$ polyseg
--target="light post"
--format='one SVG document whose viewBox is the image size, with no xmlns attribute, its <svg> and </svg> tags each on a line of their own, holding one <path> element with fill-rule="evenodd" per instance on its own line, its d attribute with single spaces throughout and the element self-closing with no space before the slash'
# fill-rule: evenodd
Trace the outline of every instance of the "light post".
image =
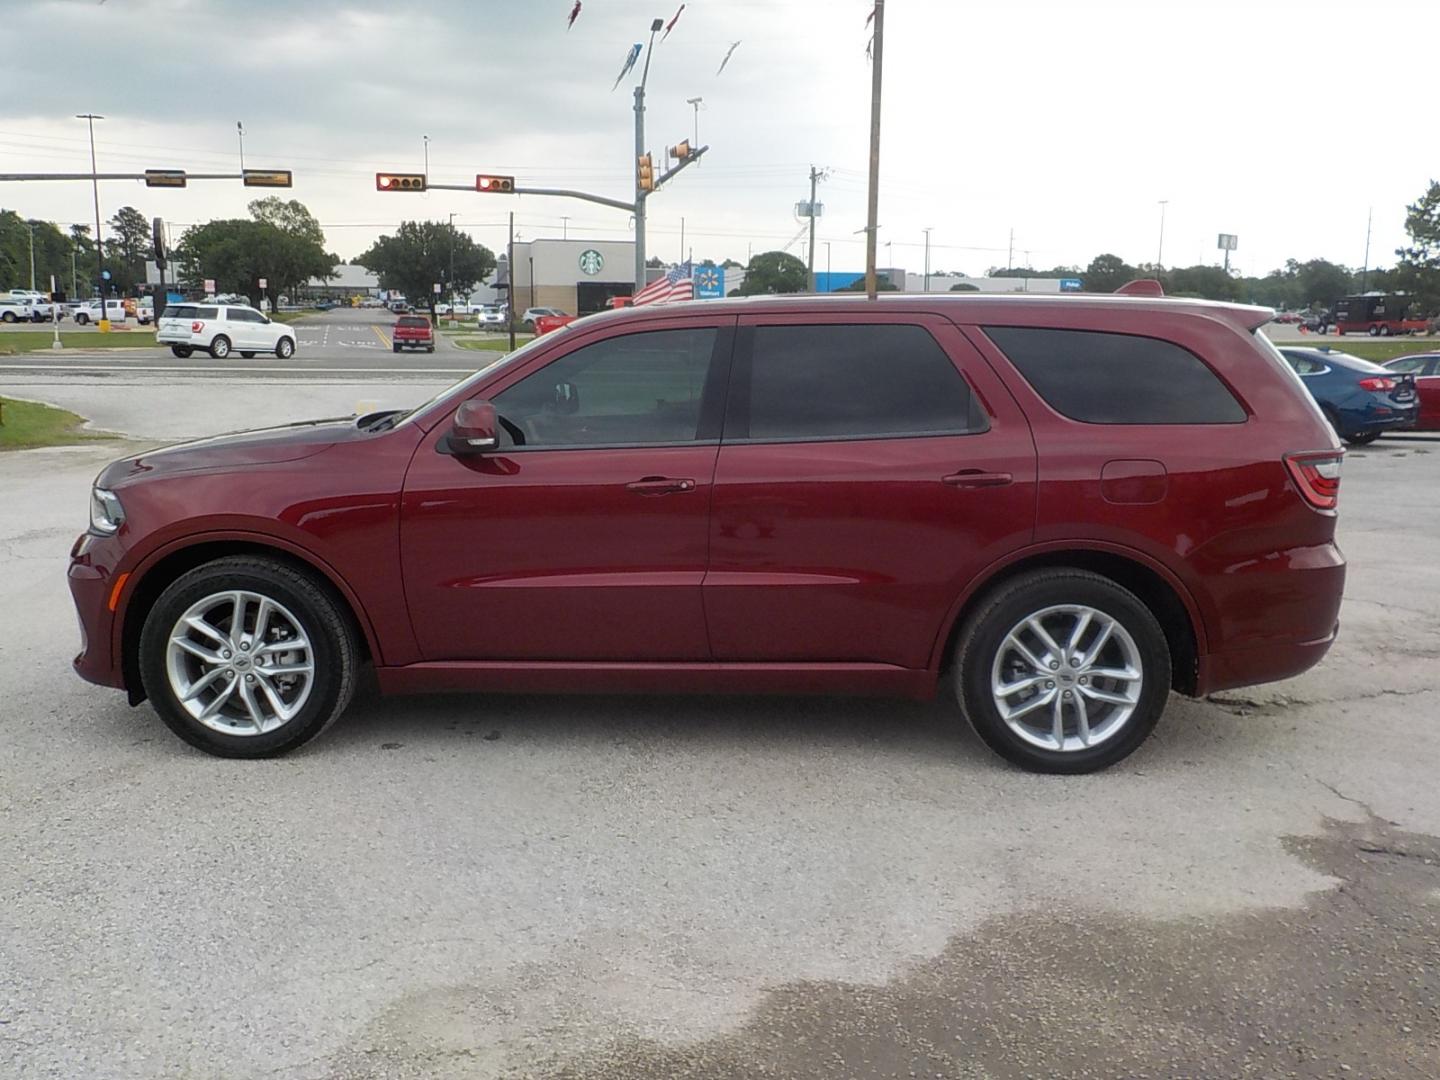
<svg viewBox="0 0 1440 1080">
<path fill-rule="evenodd" d="M 103 120 L 105 117 L 95 114 L 77 114 L 76 118 L 86 119 L 89 130 L 90 153 L 92 161 L 92 183 L 96 221 L 95 247 L 96 253 L 96 282 L 99 298 L 99 318 L 97 324 L 100 331 L 109 332 L 108 312 L 105 303 L 105 294 L 103 272 L 101 218 L 98 194 L 98 173 L 93 132 L 93 125 L 96 120 Z"/>
<path fill-rule="evenodd" d="M 243 175 L 245 170 L 244 161 L 244 138 L 245 132 L 243 126 L 243 122 L 237 120 L 236 125 L 239 142 L 239 150 L 240 168 Z"/>
<path fill-rule="evenodd" d="M 700 144 L 698 136 L 698 113 L 703 103 L 703 97 L 698 96 L 686 100 L 687 104 L 691 105 L 694 112 L 694 145 L 699 146 Z"/>
<path fill-rule="evenodd" d="M 930 235 L 933 227 L 925 227 L 922 231 L 924 232 L 925 238 L 924 271 L 924 292 L 928 294 L 930 290 Z"/>
<path fill-rule="evenodd" d="M 449 234 L 447 239 L 449 250 L 449 275 L 447 281 L 447 285 L 449 301 L 449 321 L 453 327 L 455 320 L 455 308 L 454 271 L 454 243 L 455 237 L 453 221 L 456 214 L 452 211 L 449 215 Z"/>
<path fill-rule="evenodd" d="M 424 165 L 423 172 L 428 186 L 428 146 L 431 138 L 427 135 L 422 135 L 424 154 Z"/>
<path fill-rule="evenodd" d="M 655 36 L 664 26 L 664 19 L 657 18 L 652 21 L 649 41 L 641 80 L 635 89 L 635 159 L 637 163 L 635 194 L 635 290 L 637 294 L 646 285 L 645 247 L 645 228 L 646 214 L 645 203 L 648 192 L 640 186 L 638 162 L 646 154 L 644 128 L 645 93 Z"/>
<path fill-rule="evenodd" d="M 34 246 L 34 228 L 36 223 L 33 219 L 29 219 L 26 223 L 29 231 L 29 260 L 30 282 L 30 290 L 33 294 L 35 290 L 35 269 Z"/>
<path fill-rule="evenodd" d="M 1163 266 L 1163 249 L 1166 208 L 1168 204 L 1168 200 L 1159 200 L 1160 212 L 1159 241 L 1157 256 L 1157 269 Z"/>
<path fill-rule="evenodd" d="M 827 241 L 824 243 L 827 250 L 826 265 L 826 292 L 832 291 L 831 260 L 831 242 Z"/>
</svg>

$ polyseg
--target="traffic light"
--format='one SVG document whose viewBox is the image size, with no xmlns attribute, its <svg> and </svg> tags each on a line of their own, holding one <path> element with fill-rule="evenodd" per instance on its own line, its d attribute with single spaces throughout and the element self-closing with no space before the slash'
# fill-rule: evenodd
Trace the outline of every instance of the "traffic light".
<svg viewBox="0 0 1440 1080">
<path fill-rule="evenodd" d="M 270 187 L 289 188 L 293 187 L 292 172 L 287 170 L 242 170 L 243 186 L 250 187 Z"/>
<path fill-rule="evenodd" d="M 477 191 L 483 193 L 513 193 L 515 188 L 514 176 L 476 175 L 475 186 Z"/>
<path fill-rule="evenodd" d="M 183 188 L 187 186 L 187 177 L 184 170 L 162 170 L 146 169 L 144 175 L 146 187 L 172 187 Z"/>
<path fill-rule="evenodd" d="M 693 152 L 690 144 L 688 140 L 684 140 L 675 146 L 670 147 L 668 152 L 670 157 L 680 162 L 685 162 L 692 156 Z"/>
<path fill-rule="evenodd" d="M 376 173 L 376 187 L 378 191 L 388 191 L 424 192 L 427 187 L 425 174 L 402 174 Z"/>
<path fill-rule="evenodd" d="M 647 153 L 638 157 L 637 185 L 640 190 L 648 192 L 655 190 L 655 183 L 652 156 Z"/>
</svg>

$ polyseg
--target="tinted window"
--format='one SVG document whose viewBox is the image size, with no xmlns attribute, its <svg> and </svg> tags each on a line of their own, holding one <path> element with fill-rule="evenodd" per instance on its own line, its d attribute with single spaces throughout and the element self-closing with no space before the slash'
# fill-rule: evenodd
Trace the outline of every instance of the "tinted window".
<svg viewBox="0 0 1440 1080">
<path fill-rule="evenodd" d="M 990 328 L 984 330 L 1050 407 L 1072 419 L 1099 424 L 1180 424 L 1244 422 L 1244 410 L 1215 374 L 1194 354 L 1172 343 L 1142 336 L 1040 328 Z"/>
<path fill-rule="evenodd" d="M 752 439 L 814 439 L 966 432 L 985 428 L 984 416 L 973 406 L 968 384 L 928 331 L 916 325 L 869 325 L 773 326 L 755 328 L 751 353 L 748 437 Z M 727 418 L 727 437 L 747 437 L 742 418 L 734 425 Z"/>
<path fill-rule="evenodd" d="M 1423 372 L 1429 363 L 1428 359 L 1424 357 L 1409 357 L 1395 360 L 1385 365 L 1390 371 L 1398 373 L 1412 373 L 1419 374 Z"/>
<path fill-rule="evenodd" d="M 397 327 L 416 328 L 427 328 L 431 325 L 428 320 L 420 317 L 403 317 L 397 321 Z"/>
<path fill-rule="evenodd" d="M 1328 370 L 1324 364 L 1317 360 L 1301 353 L 1286 350 L 1283 354 L 1287 362 L 1296 373 L 1303 376 L 1322 373 Z"/>
<path fill-rule="evenodd" d="M 498 414 L 521 430 L 524 445 L 544 447 L 679 443 L 697 439 L 701 400 L 717 333 L 713 328 L 657 331 L 616 337 L 579 348 L 551 363 L 495 397 Z M 504 438 L 507 446 L 519 442 L 508 429 Z"/>
<path fill-rule="evenodd" d="M 251 309 L 237 307 L 227 309 L 227 321 L 251 323 L 259 323 L 263 321 L 263 317 L 257 312 Z"/>
<path fill-rule="evenodd" d="M 197 306 L 190 310 L 192 311 L 191 318 L 212 320 L 218 318 L 218 308 L 211 306 Z"/>
<path fill-rule="evenodd" d="M 165 308 L 163 313 L 162 318 L 173 319 L 192 319 L 197 318 L 197 307 L 190 305 L 173 305 Z"/>
</svg>

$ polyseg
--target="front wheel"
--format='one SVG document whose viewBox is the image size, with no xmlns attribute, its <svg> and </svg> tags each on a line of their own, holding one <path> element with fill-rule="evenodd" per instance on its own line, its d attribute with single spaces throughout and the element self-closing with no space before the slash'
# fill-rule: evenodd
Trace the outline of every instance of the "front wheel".
<svg viewBox="0 0 1440 1080">
<path fill-rule="evenodd" d="M 225 335 L 217 335 L 212 341 L 209 347 L 209 351 L 212 358 L 219 359 L 224 359 L 231 353 L 231 341 Z"/>
<path fill-rule="evenodd" d="M 1375 325 L 1371 325 L 1368 329 L 1368 335 L 1374 337 L 1379 336 L 1380 332 L 1380 328 Z"/>
<path fill-rule="evenodd" d="M 1391 336 L 1391 327 L 1388 325 L 1382 325 L 1380 328 L 1380 335 L 1384 337 Z"/>
<path fill-rule="evenodd" d="M 171 350 L 174 355 L 179 358 L 188 358 L 193 354 L 193 350 L 190 346 L 172 345 Z"/>
<path fill-rule="evenodd" d="M 278 343 L 276 349 L 276 354 L 279 359 L 287 359 L 291 357 L 295 351 L 295 347 L 293 339 L 286 337 L 282 337 Z"/>
<path fill-rule="evenodd" d="M 75 319 L 78 325 L 84 326 L 89 323 L 89 316 L 82 312 L 76 314 Z"/>
<path fill-rule="evenodd" d="M 145 619 L 140 644 L 140 673 L 146 693 L 171 731 L 192 745 L 221 757 L 254 758 L 280 755 L 312 739 L 341 714 L 354 692 L 360 649 L 352 625 L 337 600 L 311 576 L 283 562 L 249 556 L 221 558 L 187 572 L 165 589 Z"/>
<path fill-rule="evenodd" d="M 1107 578 L 1087 571 L 1062 568 L 1028 573 L 1007 582 L 983 600 L 966 621 L 958 640 L 953 667 L 957 693 L 964 713 L 983 740 L 1001 756 L 1029 771 L 1063 774 L 1087 773 L 1113 765 L 1137 749 L 1158 722 L 1170 690 L 1171 668 L 1167 638 L 1153 613 L 1132 593 Z"/>
</svg>

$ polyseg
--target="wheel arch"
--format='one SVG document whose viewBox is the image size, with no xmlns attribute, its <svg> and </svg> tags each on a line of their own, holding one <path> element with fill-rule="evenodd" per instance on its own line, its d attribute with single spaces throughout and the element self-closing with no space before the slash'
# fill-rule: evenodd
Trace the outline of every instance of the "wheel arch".
<svg viewBox="0 0 1440 1080">
<path fill-rule="evenodd" d="M 249 534 L 201 535 L 197 538 L 165 547 L 147 557 L 132 573 L 135 583 L 125 590 L 126 596 L 112 628 L 116 636 L 113 655 L 120 656 L 122 678 L 132 706 L 145 699 L 139 671 L 139 636 L 146 617 L 164 590 L 181 575 L 203 564 L 228 556 L 247 555 L 276 559 L 310 575 L 337 600 L 354 625 L 362 648 L 362 659 L 373 660 L 382 655 L 369 618 L 354 592 L 334 569 L 308 551 L 272 537 Z"/>
<path fill-rule="evenodd" d="M 1200 656 L 1205 654 L 1204 624 L 1198 608 L 1188 589 L 1171 571 L 1139 552 L 1107 544 L 1078 545 L 1066 544 L 1020 552 L 978 576 L 952 607 L 932 658 L 932 669 L 938 673 L 948 664 L 964 621 L 989 593 L 1014 577 L 1032 570 L 1065 567 L 1091 571 L 1111 580 L 1135 594 L 1155 615 L 1165 633 L 1171 657 L 1173 689 L 1192 697 L 1198 685 Z"/>
</svg>

